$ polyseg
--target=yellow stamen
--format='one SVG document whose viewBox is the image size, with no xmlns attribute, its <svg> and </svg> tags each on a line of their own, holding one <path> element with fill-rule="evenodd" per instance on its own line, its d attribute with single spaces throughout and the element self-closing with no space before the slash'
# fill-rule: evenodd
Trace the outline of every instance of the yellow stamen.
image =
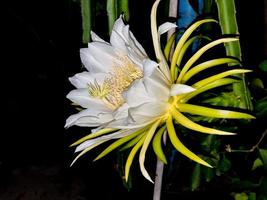
<svg viewBox="0 0 267 200">
<path fill-rule="evenodd" d="M 95 79 L 94 83 L 90 83 L 88 84 L 89 88 L 89 94 L 93 97 L 97 97 L 101 99 L 105 102 L 107 106 L 114 110 L 121 106 L 125 101 L 122 94 L 132 83 L 134 81 L 143 77 L 143 71 L 132 62 L 128 57 L 124 56 L 117 59 L 121 62 L 118 62 L 114 63 L 113 69 L 105 79 L 102 85 L 100 85 Z"/>
</svg>

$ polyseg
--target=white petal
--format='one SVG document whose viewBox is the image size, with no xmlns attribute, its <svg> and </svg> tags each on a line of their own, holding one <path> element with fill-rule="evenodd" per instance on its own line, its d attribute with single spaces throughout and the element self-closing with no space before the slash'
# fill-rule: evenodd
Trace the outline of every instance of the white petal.
<svg viewBox="0 0 267 200">
<path fill-rule="evenodd" d="M 98 108 L 106 108 L 104 109 L 109 110 L 102 100 L 97 98 L 91 97 L 89 94 L 88 89 L 74 89 L 76 90 L 72 90 L 67 96 L 67 98 L 71 100 L 73 102 L 85 108 L 91 108 L 89 107 Z"/>
<path fill-rule="evenodd" d="M 126 103 L 131 107 L 135 107 L 146 102 L 150 102 L 151 100 L 142 81 L 140 80 L 136 81 L 135 81 L 130 88 L 126 91 L 124 97 L 125 95 Z"/>
<path fill-rule="evenodd" d="M 89 43 L 88 48 L 82 49 L 80 51 L 81 59 L 83 63 L 88 70 L 89 71 L 97 73 L 100 72 L 108 73 L 112 68 L 114 64 L 114 62 L 117 58 L 118 57 L 117 53 L 113 47 L 108 44 L 100 42 L 91 42 L 93 43 Z"/>
<path fill-rule="evenodd" d="M 188 93 L 196 90 L 196 89 L 190 86 L 183 84 L 173 84 L 171 87 L 170 96 L 176 96 L 176 95 Z"/>
<path fill-rule="evenodd" d="M 161 35 L 167 32 L 172 29 L 177 27 L 177 25 L 173 23 L 167 22 L 163 23 L 163 24 L 159 26 L 158 30 L 158 34 Z"/>
<path fill-rule="evenodd" d="M 113 30 L 111 34 L 110 41 L 111 45 L 116 48 L 120 50 L 121 52 L 121 53 L 125 54 L 127 53 L 127 49 L 125 41 L 122 37 L 117 31 Z"/>
<path fill-rule="evenodd" d="M 107 42 L 100 38 L 97 34 L 92 31 L 91 32 L 91 38 L 93 42 L 101 42 L 109 44 Z"/>
<path fill-rule="evenodd" d="M 155 120 L 160 117 L 164 115 L 168 110 L 169 104 L 167 103 L 155 101 L 153 102 L 148 102 L 134 108 L 130 108 L 129 111 L 129 113 L 134 121 L 135 121 L 135 124 L 142 124 Z"/>
<path fill-rule="evenodd" d="M 122 16 L 120 16 L 115 22 L 113 26 L 113 27 L 112 31 L 116 31 L 118 33 L 122 33 L 125 26 L 125 25 L 122 19 Z"/>
<path fill-rule="evenodd" d="M 169 98 L 170 89 L 164 84 L 160 84 L 160 82 L 154 79 L 148 78 L 144 78 L 143 81 L 145 87 L 148 94 L 150 98 L 154 98 L 156 100 L 165 101 L 167 102 Z"/>
<path fill-rule="evenodd" d="M 102 73 L 97 73 L 83 72 L 81 73 L 75 74 L 74 76 L 69 78 L 70 82 L 77 88 L 87 88 L 89 83 L 95 83 L 93 82 L 97 81 L 97 83 L 101 85 L 102 84 L 104 80 L 107 75 L 108 74 Z"/>
<path fill-rule="evenodd" d="M 144 59 L 143 62 L 143 69 L 144 77 L 146 77 L 151 76 L 151 74 L 156 70 L 154 69 L 158 68 L 158 63 L 155 62 L 149 59 Z"/>
<path fill-rule="evenodd" d="M 94 127 L 102 125 L 107 123 L 113 120 L 113 118 L 112 113 L 106 112 L 102 110 L 93 109 L 91 108 L 92 109 L 87 109 L 80 112 L 76 114 L 70 116 L 66 121 L 65 127 L 67 128 L 74 125 L 85 127 Z"/>
</svg>

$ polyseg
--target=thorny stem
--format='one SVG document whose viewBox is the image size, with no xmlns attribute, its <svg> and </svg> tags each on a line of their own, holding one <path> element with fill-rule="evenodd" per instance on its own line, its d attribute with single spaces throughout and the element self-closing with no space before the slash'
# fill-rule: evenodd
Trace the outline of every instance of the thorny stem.
<svg viewBox="0 0 267 200">
<path fill-rule="evenodd" d="M 249 153 L 254 151 L 259 148 L 259 146 L 267 134 L 267 128 L 263 133 L 261 137 L 257 143 L 250 149 L 244 150 L 235 150 L 231 149 L 230 145 L 227 145 L 226 147 L 226 151 L 232 153 L 232 152 L 234 153 L 238 152 L 239 153 Z"/>
</svg>

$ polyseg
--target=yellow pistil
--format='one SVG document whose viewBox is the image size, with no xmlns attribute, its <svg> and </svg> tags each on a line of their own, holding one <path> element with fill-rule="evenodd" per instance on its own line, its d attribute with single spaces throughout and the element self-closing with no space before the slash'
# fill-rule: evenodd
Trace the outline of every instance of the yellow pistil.
<svg viewBox="0 0 267 200">
<path fill-rule="evenodd" d="M 121 106 L 125 101 L 122 94 L 132 83 L 134 81 L 143 77 L 143 71 L 132 62 L 128 57 L 124 56 L 125 57 L 119 57 L 119 63 L 114 63 L 113 69 L 105 79 L 101 85 L 95 80 L 94 83 L 90 83 L 88 84 L 89 90 L 89 94 L 93 97 L 99 98 L 103 100 L 106 104 L 109 107 L 114 110 Z"/>
</svg>

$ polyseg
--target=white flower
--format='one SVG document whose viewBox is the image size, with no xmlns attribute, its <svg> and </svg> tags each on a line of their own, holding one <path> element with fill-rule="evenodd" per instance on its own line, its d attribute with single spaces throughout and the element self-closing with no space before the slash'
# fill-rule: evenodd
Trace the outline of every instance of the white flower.
<svg viewBox="0 0 267 200">
<path fill-rule="evenodd" d="M 209 19 L 198 21 L 188 28 L 177 44 L 172 58 L 170 68 L 166 59 L 167 55 L 163 54 L 160 43 L 160 35 L 175 27 L 172 23 L 165 23 L 157 29 L 156 13 L 159 0 L 157 0 L 152 7 L 151 18 L 151 29 L 155 53 L 158 63 L 149 59 L 145 51 L 129 30 L 129 26 L 124 24 L 121 17 L 115 22 L 111 36 L 110 43 L 105 42 L 94 33 L 92 33 L 93 42 L 88 44 L 88 48 L 81 49 L 81 59 L 88 72 L 79 73 L 70 79 L 71 83 L 77 88 L 69 93 L 67 97 L 76 104 L 80 105 L 84 110 L 67 118 L 66 127 L 74 125 L 92 127 L 98 127 L 92 133 L 80 139 L 70 146 L 77 146 L 76 152 L 80 152 L 74 161 L 98 145 L 113 139 L 117 139 L 98 156 L 96 160 L 101 158 L 125 143 L 122 149 L 132 148 L 125 165 L 125 176 L 127 181 L 133 159 L 140 148 L 139 161 L 141 172 L 146 179 L 153 182 L 144 166 L 146 150 L 153 139 L 153 150 L 159 159 L 166 163 L 167 161 L 161 146 L 162 133 L 167 132 L 171 143 L 178 151 L 192 160 L 208 167 L 212 166 L 184 146 L 176 134 L 173 121 L 191 130 L 209 134 L 228 135 L 234 135 L 232 133 L 203 126 L 192 121 L 184 113 L 219 118 L 243 118 L 250 119 L 254 117 L 244 113 L 210 108 L 189 104 L 188 101 L 201 93 L 214 88 L 234 83 L 239 80 L 225 77 L 235 74 L 248 72 L 248 70 L 240 69 L 232 69 L 195 82 L 190 86 L 185 84 L 189 79 L 204 70 L 221 64 L 238 63 L 236 59 L 226 58 L 221 58 L 208 61 L 195 65 L 194 64 L 203 53 L 216 45 L 237 40 L 232 38 L 224 38 L 211 42 L 200 49 L 182 66 L 181 61 L 186 50 L 195 37 L 189 39 L 192 32 L 201 24 L 215 21 Z M 178 66 L 181 71 L 178 73 Z"/>
<path fill-rule="evenodd" d="M 81 58 L 83 65 L 89 71 L 85 72 L 79 73 L 69 79 L 72 84 L 77 88 L 69 93 L 67 96 L 71 101 L 86 109 L 69 117 L 66 122 L 66 128 L 74 125 L 92 127 L 104 125 L 112 121 L 116 125 L 120 123 L 125 123 L 124 119 L 128 117 L 127 111 L 128 107 L 123 96 L 124 91 L 126 91 L 134 81 L 150 75 L 155 68 L 157 68 L 157 64 L 149 59 L 145 51 L 129 30 L 129 26 L 124 24 L 121 17 L 115 22 L 109 44 L 92 32 L 92 36 L 93 42 L 88 44 L 88 48 L 84 48 L 80 50 Z"/>
</svg>

